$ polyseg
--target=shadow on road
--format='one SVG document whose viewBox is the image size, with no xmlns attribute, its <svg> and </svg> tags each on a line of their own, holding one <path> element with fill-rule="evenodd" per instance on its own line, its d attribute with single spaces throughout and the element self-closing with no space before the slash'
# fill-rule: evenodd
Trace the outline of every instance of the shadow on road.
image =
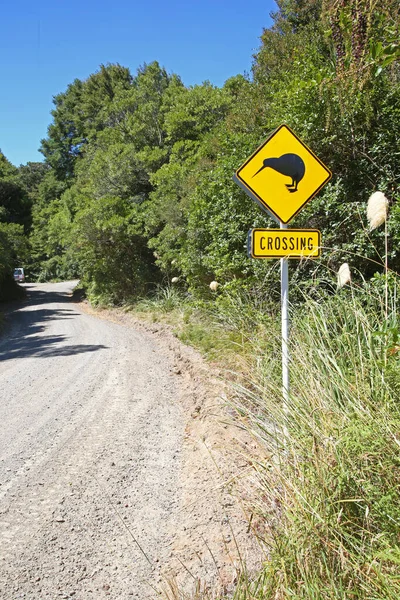
<svg viewBox="0 0 400 600">
<path fill-rule="evenodd" d="M 7 314 L 9 325 L 4 335 L 0 340 L 0 361 L 19 358 L 36 357 L 47 357 L 66 356 L 88 352 L 93 352 L 108 348 L 104 345 L 76 344 L 66 344 L 68 337 L 64 335 L 45 335 L 46 325 L 50 321 L 71 319 L 80 315 L 73 307 L 67 305 L 77 301 L 69 293 L 38 290 L 34 286 L 26 285 L 27 293 L 27 299 L 21 303 L 16 303 L 8 306 Z M 44 308 L 45 304 L 58 304 L 65 303 L 65 308 L 54 307 Z M 36 310 L 36 306 L 40 306 L 40 309 Z"/>
<path fill-rule="evenodd" d="M 24 287 L 27 293 L 27 299 L 23 303 L 24 305 L 28 303 L 29 304 L 37 306 L 37 305 L 55 303 L 64 303 L 79 302 L 81 298 L 68 292 L 58 291 L 46 291 L 38 289 L 34 284 L 25 284 Z"/>
</svg>

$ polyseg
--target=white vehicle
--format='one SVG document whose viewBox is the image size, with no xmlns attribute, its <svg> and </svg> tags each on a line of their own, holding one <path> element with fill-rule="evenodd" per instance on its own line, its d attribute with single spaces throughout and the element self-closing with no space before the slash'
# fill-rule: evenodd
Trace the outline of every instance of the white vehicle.
<svg viewBox="0 0 400 600">
<path fill-rule="evenodd" d="M 14 269 L 14 280 L 18 282 L 23 282 L 25 281 L 24 270 L 23 268 L 18 268 Z"/>
</svg>

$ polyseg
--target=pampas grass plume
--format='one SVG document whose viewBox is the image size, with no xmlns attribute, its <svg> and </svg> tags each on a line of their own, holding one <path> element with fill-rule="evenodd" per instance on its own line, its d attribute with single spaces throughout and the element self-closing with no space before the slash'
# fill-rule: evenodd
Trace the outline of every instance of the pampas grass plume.
<svg viewBox="0 0 400 600">
<path fill-rule="evenodd" d="M 388 205 L 388 201 L 386 197 L 383 193 L 378 191 L 372 194 L 368 200 L 367 211 L 367 216 L 369 223 L 371 232 L 372 231 L 383 223 L 384 223 L 387 217 Z"/>
<path fill-rule="evenodd" d="M 348 263 L 343 263 L 340 267 L 337 274 L 337 281 L 338 279 L 337 285 L 338 289 L 342 288 L 345 285 L 351 281 L 351 274 L 350 269 Z"/>
</svg>

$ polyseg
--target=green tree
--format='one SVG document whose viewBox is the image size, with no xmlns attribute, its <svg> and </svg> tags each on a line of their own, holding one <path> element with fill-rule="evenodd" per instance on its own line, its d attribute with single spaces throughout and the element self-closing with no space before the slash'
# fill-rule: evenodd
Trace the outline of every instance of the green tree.
<svg viewBox="0 0 400 600">
<path fill-rule="evenodd" d="M 132 79 L 128 69 L 117 65 L 100 66 L 100 71 L 92 75 L 85 81 L 77 79 L 69 85 L 66 91 L 55 96 L 53 100 L 55 107 L 52 112 L 53 120 L 48 129 L 48 137 L 42 140 L 41 151 L 59 179 L 67 181 L 73 177 L 76 161 L 83 153 L 87 144 L 95 139 L 97 133 L 107 127 L 108 123 L 105 117 L 117 94 L 123 90 L 130 87 Z"/>
<path fill-rule="evenodd" d="M 0 301 L 9 300 L 20 296 L 22 292 L 15 283 L 12 275 L 14 267 L 25 264 L 28 256 L 28 243 L 26 233 L 30 225 L 31 205 L 26 189 L 22 185 L 18 178 L 18 169 L 12 165 L 0 151 Z"/>
<path fill-rule="evenodd" d="M 156 276 L 153 258 L 138 224 L 137 205 L 117 197 L 107 196 L 100 199 L 92 199 L 85 208 L 77 213 L 74 228 L 74 240 L 75 254 L 78 260 L 82 280 L 94 300 L 118 304 L 143 293 L 153 286 Z"/>
<path fill-rule="evenodd" d="M 201 85 L 189 88 L 175 87 L 170 88 L 166 91 L 168 107 L 165 118 L 165 127 L 167 134 L 167 142 L 173 144 L 168 161 L 150 178 L 154 188 L 145 206 L 145 229 L 150 238 L 149 245 L 155 252 L 157 265 L 166 273 L 177 273 L 182 268 L 184 248 L 187 239 L 188 225 L 192 203 L 192 196 L 199 183 L 198 175 L 205 169 L 209 168 L 212 164 L 208 155 L 212 142 L 204 140 L 225 121 L 243 83 L 244 79 L 240 77 L 232 81 L 222 89 L 216 88 L 207 82 Z"/>
<path fill-rule="evenodd" d="M 0 151 L 0 222 L 18 223 L 24 225 L 26 232 L 30 226 L 31 204 L 29 197 L 18 176 L 18 169 L 13 166 Z"/>
</svg>

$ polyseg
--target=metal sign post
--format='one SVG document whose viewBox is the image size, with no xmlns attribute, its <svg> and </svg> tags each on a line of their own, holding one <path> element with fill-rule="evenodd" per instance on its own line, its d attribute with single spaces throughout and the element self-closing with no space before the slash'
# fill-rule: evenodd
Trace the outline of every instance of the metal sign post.
<svg viewBox="0 0 400 600">
<path fill-rule="evenodd" d="M 289 338 L 289 297 L 288 258 L 281 258 L 281 301 L 282 345 L 282 389 L 284 404 L 284 408 L 285 412 L 288 412 L 290 382 L 289 371 L 289 350 L 288 346 Z M 287 229 L 287 225 L 280 222 L 280 229 Z"/>
</svg>

